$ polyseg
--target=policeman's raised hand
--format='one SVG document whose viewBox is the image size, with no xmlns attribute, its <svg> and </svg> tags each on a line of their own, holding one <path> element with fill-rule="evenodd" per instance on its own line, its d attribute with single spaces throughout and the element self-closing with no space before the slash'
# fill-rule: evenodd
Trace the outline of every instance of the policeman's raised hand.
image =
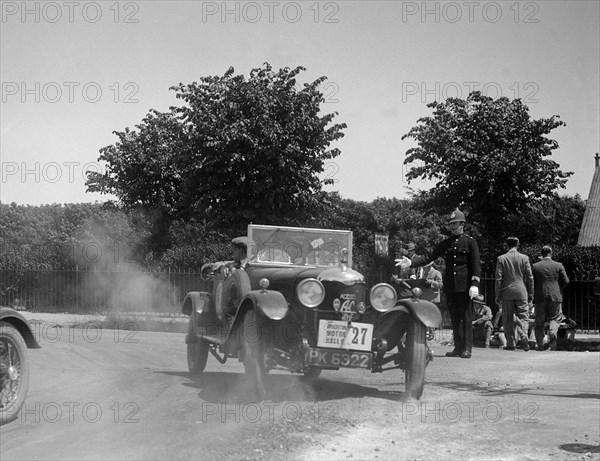
<svg viewBox="0 0 600 461">
<path fill-rule="evenodd" d="M 398 266 L 400 267 L 404 270 L 410 268 L 411 262 L 411 260 L 404 256 L 403 257 L 395 260 L 396 264 L 395 265 L 397 268 Z"/>
<path fill-rule="evenodd" d="M 479 295 L 479 292 L 478 287 L 474 286 L 471 286 L 469 290 L 469 296 L 470 298 L 474 298 Z"/>
</svg>

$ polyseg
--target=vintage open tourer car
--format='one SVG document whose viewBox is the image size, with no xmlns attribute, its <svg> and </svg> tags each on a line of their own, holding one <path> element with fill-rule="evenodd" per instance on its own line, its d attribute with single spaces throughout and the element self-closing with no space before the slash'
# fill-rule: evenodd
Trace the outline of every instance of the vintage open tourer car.
<svg viewBox="0 0 600 461">
<path fill-rule="evenodd" d="M 432 356 L 426 344 L 426 327 L 439 327 L 442 315 L 434 304 L 418 298 L 420 290 L 414 289 L 410 298 L 398 300 L 396 291 L 390 284 L 380 283 L 373 286 L 367 295 L 366 277 L 352 269 L 352 231 L 249 225 L 245 260 L 206 264 L 202 269 L 202 278 L 208 281 L 206 291 L 188 292 L 181 311 L 190 316 L 189 329 L 186 338 L 189 372 L 196 374 L 204 372 L 209 352 L 222 364 L 229 358 L 239 358 L 259 399 L 265 398 L 264 374 L 277 367 L 314 379 L 324 370 L 334 370 L 344 367 L 366 368 L 374 372 L 400 368 L 405 371 L 405 395 L 410 398 L 420 398 L 423 392 L 425 369 Z"/>
<path fill-rule="evenodd" d="M 27 321 L 20 313 L 8 307 L 0 307 L 0 425 L 4 424 L 16 419 L 26 396 L 29 382 L 29 363 L 26 348 L 40 348 L 33 334 L 32 330 Z"/>
</svg>

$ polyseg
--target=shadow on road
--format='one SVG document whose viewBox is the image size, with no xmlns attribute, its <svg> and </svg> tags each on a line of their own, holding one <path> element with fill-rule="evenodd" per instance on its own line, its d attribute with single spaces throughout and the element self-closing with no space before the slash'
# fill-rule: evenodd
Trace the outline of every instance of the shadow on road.
<svg viewBox="0 0 600 461">
<path fill-rule="evenodd" d="M 576 453 L 600 453 L 600 445 L 593 445 L 578 443 L 573 443 L 569 444 L 564 444 L 559 446 L 560 449 L 571 452 Z"/>
<path fill-rule="evenodd" d="M 266 399 L 273 402 L 292 401 L 304 401 L 313 402 L 334 400 L 348 398 L 372 397 L 385 399 L 393 401 L 402 401 L 405 393 L 399 392 L 381 391 L 374 388 L 338 381 L 333 381 L 325 379 L 318 379 L 311 381 L 298 376 L 273 374 L 266 377 L 265 383 L 267 394 Z M 251 386 L 244 373 L 220 372 L 206 372 L 197 377 L 185 372 L 165 372 L 158 373 L 186 378 L 182 385 L 199 389 L 199 397 L 206 402 L 248 403 L 256 401 L 254 394 L 250 391 Z"/>
<path fill-rule="evenodd" d="M 517 395 L 530 396 L 537 396 L 584 399 L 600 399 L 600 394 L 596 393 L 580 393 L 572 394 L 566 393 L 562 394 L 552 393 L 551 390 L 544 392 L 537 388 L 525 387 L 520 388 L 512 387 L 505 387 L 491 386 L 487 384 L 456 382 L 434 382 L 426 384 L 430 387 L 438 387 L 442 388 L 468 392 L 477 392 L 484 395 L 495 396 Z"/>
</svg>

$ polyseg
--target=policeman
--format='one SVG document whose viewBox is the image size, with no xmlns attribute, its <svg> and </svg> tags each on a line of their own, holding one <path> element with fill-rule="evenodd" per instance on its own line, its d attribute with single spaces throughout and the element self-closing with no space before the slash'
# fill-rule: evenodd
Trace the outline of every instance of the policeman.
<svg viewBox="0 0 600 461">
<path fill-rule="evenodd" d="M 410 267 L 422 266 L 443 256 L 445 260 L 444 282 L 443 289 L 445 293 L 452 324 L 454 343 L 454 350 L 445 354 L 450 357 L 470 358 L 472 352 L 473 332 L 472 319 L 471 298 L 478 297 L 481 272 L 481 266 L 477 242 L 471 237 L 464 234 L 465 214 L 456 208 L 448 217 L 447 222 L 451 235 L 436 246 L 431 253 L 421 256 L 416 256 L 412 259 Z"/>
</svg>

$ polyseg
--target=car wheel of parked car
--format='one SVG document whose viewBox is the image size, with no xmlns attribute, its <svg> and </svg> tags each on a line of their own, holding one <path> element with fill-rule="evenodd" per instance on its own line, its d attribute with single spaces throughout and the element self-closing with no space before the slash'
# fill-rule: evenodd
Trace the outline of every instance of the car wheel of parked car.
<svg viewBox="0 0 600 461">
<path fill-rule="evenodd" d="M 412 320 L 406 335 L 405 353 L 407 354 L 406 359 L 405 382 L 405 393 L 410 398 L 419 399 L 423 393 L 426 363 L 426 327 L 420 322 Z"/>
<path fill-rule="evenodd" d="M 25 399 L 28 387 L 29 377 L 29 364 L 26 349 L 26 345 L 24 340 L 20 333 L 10 324 L 5 322 L 0 322 L 0 425 L 7 423 L 16 419 L 19 411 Z"/>
<path fill-rule="evenodd" d="M 189 324 L 188 333 L 188 338 L 195 338 L 195 341 L 191 340 L 188 340 L 187 345 L 187 360 L 189 372 L 193 374 L 200 374 L 204 371 L 207 361 L 209 350 L 209 343 L 196 335 L 194 329 L 194 324 L 196 321 L 195 314 L 191 315 Z"/>
</svg>

